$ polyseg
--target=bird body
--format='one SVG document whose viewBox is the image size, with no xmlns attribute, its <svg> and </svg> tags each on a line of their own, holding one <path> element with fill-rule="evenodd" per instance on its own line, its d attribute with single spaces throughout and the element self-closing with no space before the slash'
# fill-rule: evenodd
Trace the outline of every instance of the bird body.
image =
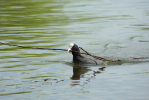
<svg viewBox="0 0 149 100">
<path fill-rule="evenodd" d="M 80 52 L 79 48 L 76 44 L 72 43 L 69 45 L 69 47 L 68 51 L 71 52 L 72 52 L 73 58 L 73 62 L 76 63 L 89 64 L 100 65 L 104 62 L 101 60 L 96 59 L 92 59 L 82 56 L 80 53 Z"/>
</svg>

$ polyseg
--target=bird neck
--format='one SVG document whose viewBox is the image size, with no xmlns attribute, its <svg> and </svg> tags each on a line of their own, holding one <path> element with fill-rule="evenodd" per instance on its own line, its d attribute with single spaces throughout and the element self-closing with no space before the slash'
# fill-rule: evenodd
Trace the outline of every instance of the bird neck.
<svg viewBox="0 0 149 100">
<path fill-rule="evenodd" d="M 72 53 L 73 56 L 78 55 L 82 55 L 78 52 L 72 52 Z"/>
<path fill-rule="evenodd" d="M 78 61 L 81 56 L 82 59 L 83 56 L 79 53 L 72 53 L 73 57 L 73 61 Z"/>
</svg>

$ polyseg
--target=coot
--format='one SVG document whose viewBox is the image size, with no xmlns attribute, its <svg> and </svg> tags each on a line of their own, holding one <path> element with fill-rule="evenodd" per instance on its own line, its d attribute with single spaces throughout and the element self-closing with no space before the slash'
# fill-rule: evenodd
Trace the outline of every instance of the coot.
<svg viewBox="0 0 149 100">
<path fill-rule="evenodd" d="M 80 52 L 79 48 L 76 44 L 72 43 L 70 43 L 68 51 L 70 52 L 68 53 L 72 52 L 73 58 L 73 62 L 75 63 L 88 64 L 100 65 L 104 62 L 102 60 L 94 59 L 87 58 L 81 55 Z"/>
</svg>

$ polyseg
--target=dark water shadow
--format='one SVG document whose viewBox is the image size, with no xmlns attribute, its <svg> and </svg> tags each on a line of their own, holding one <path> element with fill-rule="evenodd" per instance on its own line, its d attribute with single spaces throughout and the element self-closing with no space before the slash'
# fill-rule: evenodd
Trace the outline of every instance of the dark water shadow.
<svg viewBox="0 0 149 100">
<path fill-rule="evenodd" d="M 70 85 L 72 86 L 81 85 L 82 81 L 81 83 L 82 79 L 84 80 L 85 79 L 85 81 L 83 81 L 82 87 L 83 86 L 86 84 L 88 84 L 91 80 L 93 78 L 97 75 L 95 74 L 98 74 L 102 73 L 103 70 L 104 72 L 106 67 L 100 67 L 95 71 L 90 68 L 95 67 L 93 66 L 81 66 L 77 64 L 75 64 L 71 67 L 73 67 L 73 74 L 71 78 L 70 77 L 71 82 Z"/>
</svg>

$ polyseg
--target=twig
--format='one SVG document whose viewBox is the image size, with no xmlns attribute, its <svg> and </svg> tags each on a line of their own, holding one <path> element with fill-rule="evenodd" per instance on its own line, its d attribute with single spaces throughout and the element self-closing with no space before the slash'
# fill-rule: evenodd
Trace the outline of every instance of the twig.
<svg viewBox="0 0 149 100">
<path fill-rule="evenodd" d="M 13 45 L 1 42 L 0 43 L 1 44 L 11 46 L 19 47 L 22 48 L 35 49 L 48 50 L 55 50 L 68 51 L 67 49 L 61 49 L 49 48 L 45 48 L 33 47 L 29 47 L 17 45 Z M 124 59 L 119 60 L 121 59 L 114 60 L 111 60 L 107 59 L 97 56 L 95 56 L 89 53 L 81 47 L 78 48 L 82 49 L 85 53 L 80 52 L 78 53 L 88 55 L 94 58 L 104 61 L 113 61 L 111 62 L 126 60 Z M 128 58 L 129 60 L 136 59 L 144 59 L 148 57 L 140 57 L 138 58 Z M 78 52 L 79 51 L 72 51 L 74 52 Z"/>
<path fill-rule="evenodd" d="M 118 59 L 119 60 L 111 60 L 100 57 L 96 56 L 93 55 L 84 50 L 82 47 L 78 47 L 81 49 L 85 52 L 86 52 L 86 54 L 93 57 L 94 58 L 105 61 L 113 61 L 111 62 L 118 61 L 122 61 Z"/>
<path fill-rule="evenodd" d="M 17 45 L 13 45 L 5 43 L 0 42 L 0 44 L 11 46 L 13 46 L 23 48 L 36 49 L 49 50 L 58 50 L 67 51 L 67 49 L 61 49 L 49 48 L 45 48 L 33 47 L 29 47 Z"/>
</svg>

